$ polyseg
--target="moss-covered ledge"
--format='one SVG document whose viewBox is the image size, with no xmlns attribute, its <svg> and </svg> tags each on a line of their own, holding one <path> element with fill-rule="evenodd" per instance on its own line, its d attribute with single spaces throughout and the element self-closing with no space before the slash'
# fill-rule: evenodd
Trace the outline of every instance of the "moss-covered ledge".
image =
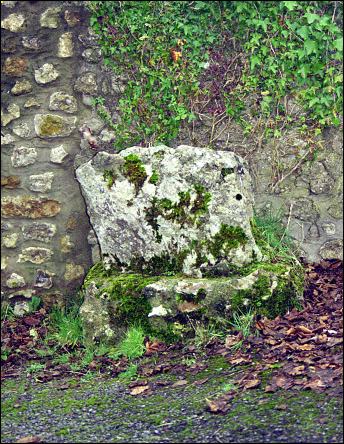
<svg viewBox="0 0 344 444">
<path fill-rule="evenodd" d="M 101 262 L 91 268 L 84 281 L 85 300 L 80 310 L 86 340 L 90 342 L 104 342 L 117 343 L 130 326 L 141 325 L 147 334 L 168 340 L 184 337 L 192 337 L 195 324 L 212 324 L 224 329 L 228 326 L 233 313 L 250 311 L 272 318 L 294 307 L 300 307 L 303 294 L 303 270 L 301 266 L 291 266 L 290 264 L 256 263 L 242 269 L 240 273 L 227 277 L 191 278 L 180 275 L 167 276 L 163 275 L 155 276 L 132 273 L 122 273 L 116 269 L 107 270 Z"/>
</svg>

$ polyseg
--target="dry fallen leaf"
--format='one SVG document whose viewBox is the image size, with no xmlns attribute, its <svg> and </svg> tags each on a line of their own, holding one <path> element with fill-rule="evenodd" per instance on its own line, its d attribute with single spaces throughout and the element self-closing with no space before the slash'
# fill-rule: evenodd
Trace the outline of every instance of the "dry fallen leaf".
<svg viewBox="0 0 344 444">
<path fill-rule="evenodd" d="M 37 436 L 25 436 L 27 437 L 20 438 L 20 439 L 15 442 L 17 443 L 39 443 L 41 442 L 41 438 Z"/>
<path fill-rule="evenodd" d="M 206 399 L 207 405 L 207 409 L 212 413 L 218 413 L 218 414 L 222 413 L 226 413 L 230 408 L 230 407 L 229 403 L 225 400 L 221 399 L 217 400 L 212 400 Z"/>
<path fill-rule="evenodd" d="M 133 389 L 130 393 L 131 395 L 136 396 L 140 394 L 141 394 L 146 391 L 150 388 L 149 385 L 146 385 L 142 386 L 138 386 L 134 388 Z"/>
<path fill-rule="evenodd" d="M 246 389 L 250 389 L 255 388 L 259 386 L 261 382 L 259 379 L 252 379 L 248 381 L 244 384 L 243 388 L 244 387 Z"/>
<path fill-rule="evenodd" d="M 178 381 L 174 383 L 171 387 L 173 388 L 183 386 L 187 384 L 189 382 L 186 380 L 178 380 Z"/>
</svg>

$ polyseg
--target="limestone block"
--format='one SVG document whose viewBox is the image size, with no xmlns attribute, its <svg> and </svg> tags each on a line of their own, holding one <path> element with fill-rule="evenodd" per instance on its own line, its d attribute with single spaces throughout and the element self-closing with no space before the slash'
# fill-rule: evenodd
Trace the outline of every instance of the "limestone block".
<svg viewBox="0 0 344 444">
<path fill-rule="evenodd" d="M 78 280 L 84 277 L 85 271 L 83 267 L 83 266 L 70 262 L 72 263 L 66 263 L 64 278 L 66 282 L 72 282 L 76 280 Z"/>
<path fill-rule="evenodd" d="M 75 97 L 60 91 L 58 91 L 53 93 L 50 97 L 49 108 L 50 110 L 54 110 L 63 111 L 67 113 L 75 113 L 77 110 L 77 101 Z"/>
<path fill-rule="evenodd" d="M 46 248 L 38 247 L 28 247 L 24 249 L 23 249 L 21 254 L 19 254 L 19 257 L 17 262 L 30 262 L 36 264 L 41 264 L 50 260 L 51 256 L 55 253 L 51 250 Z"/>
<path fill-rule="evenodd" d="M 34 118 L 34 125 L 36 133 L 39 137 L 44 138 L 65 137 L 70 135 L 74 130 L 76 126 L 77 117 L 73 116 L 68 117 L 64 117 L 54 114 L 36 114 Z"/>
<path fill-rule="evenodd" d="M 54 224 L 39 222 L 35 222 L 29 225 L 24 225 L 22 228 L 22 232 L 24 239 L 29 240 L 37 240 L 43 242 L 50 242 L 56 233 L 56 225 Z"/>
<path fill-rule="evenodd" d="M 42 46 L 42 44 L 40 40 L 36 37 L 34 37 L 24 36 L 22 39 L 22 44 L 25 49 L 35 51 L 39 50 Z"/>
<path fill-rule="evenodd" d="M 3 112 L 3 110 L 1 110 L 1 125 L 5 127 L 6 126 L 12 121 L 19 118 L 20 116 L 20 109 L 18 105 L 13 103 L 14 104 L 10 104 L 7 108 L 7 113 Z"/>
<path fill-rule="evenodd" d="M 341 239 L 335 239 L 326 242 L 323 244 L 319 251 L 320 256 L 324 259 L 338 259 L 343 260 L 343 240 Z"/>
<path fill-rule="evenodd" d="M 50 289 L 53 285 L 52 277 L 55 274 L 50 272 L 46 270 L 37 269 L 35 277 L 34 282 L 34 287 L 36 287 L 46 289 Z"/>
<path fill-rule="evenodd" d="M 20 95 L 28 93 L 32 91 L 32 85 L 27 79 L 21 81 L 17 81 L 11 90 L 11 93 L 15 95 Z"/>
<path fill-rule="evenodd" d="M 59 7 L 50 7 L 43 12 L 40 17 L 40 23 L 41 27 L 53 29 L 55 29 L 59 27 L 60 23 L 59 15 L 63 8 Z"/>
<path fill-rule="evenodd" d="M 58 57 L 64 58 L 68 58 L 73 56 L 73 40 L 72 36 L 73 36 L 71 32 L 68 32 L 61 35 L 58 42 L 58 54 L 57 52 Z"/>
<path fill-rule="evenodd" d="M 37 192 L 47 192 L 51 190 L 54 174 L 53 172 L 47 172 L 42 174 L 34 175 L 30 175 L 29 177 L 30 187 L 29 185 L 30 190 Z"/>
<path fill-rule="evenodd" d="M 34 137 L 34 128 L 31 122 L 20 121 L 14 125 L 12 129 L 14 134 L 15 134 L 22 138 L 26 139 L 30 139 Z"/>
<path fill-rule="evenodd" d="M 18 77 L 22 76 L 27 69 L 28 67 L 28 60 L 25 58 L 14 56 L 10 56 L 12 57 L 9 57 L 5 60 L 3 68 L 3 72 L 7 75 L 13 77 Z"/>
<path fill-rule="evenodd" d="M 3 245 L 7 248 L 15 248 L 17 244 L 18 238 L 19 237 L 17 233 L 9 233 L 11 234 L 4 235 L 2 238 L 2 245 Z"/>
<path fill-rule="evenodd" d="M 7 196 L 1 198 L 1 215 L 4 217 L 19 217 L 33 219 L 47 217 L 55 217 L 61 210 L 61 204 L 57 200 L 45 198 L 37 198 L 33 196 Z"/>
<path fill-rule="evenodd" d="M 25 279 L 21 276 L 15 273 L 12 273 L 6 281 L 6 286 L 9 288 L 17 288 L 24 287 L 26 284 Z"/>
<path fill-rule="evenodd" d="M 46 84 L 51 82 L 55 80 L 59 77 L 59 72 L 55 69 L 53 65 L 49 63 L 46 63 L 39 68 L 34 71 L 34 75 L 35 79 L 38 84 Z"/>
<path fill-rule="evenodd" d="M 35 163 L 37 159 L 37 153 L 36 148 L 32 147 L 18 146 L 20 147 L 15 147 L 12 153 L 11 160 L 12 166 L 16 168 L 20 167 L 24 167 L 31 164 Z"/>
<path fill-rule="evenodd" d="M 22 14 L 18 14 L 14 13 L 9 15 L 5 18 L 6 19 L 1 20 L 1 28 L 8 30 L 12 32 L 19 32 L 23 30 L 25 21 L 25 18 Z"/>
<path fill-rule="evenodd" d="M 53 163 L 61 164 L 64 160 L 69 154 L 65 149 L 63 145 L 59 145 L 59 146 L 52 148 L 50 155 L 50 161 Z"/>
<path fill-rule="evenodd" d="M 80 166 L 76 171 L 76 176 L 81 186 L 90 219 L 97 236 L 103 256 L 111 263 L 118 263 L 131 269 L 137 267 L 144 271 L 155 264 L 169 263 L 188 275 L 201 276 L 203 272 L 225 273 L 228 268 L 249 263 L 262 257 L 252 235 L 250 221 L 253 215 L 252 204 L 253 198 L 249 173 L 241 158 L 230 152 L 220 151 L 215 152 L 207 149 L 183 146 L 173 149 L 163 146 L 146 148 L 133 147 L 116 154 L 100 152 L 90 161 Z"/>
<path fill-rule="evenodd" d="M 98 90 L 97 79 L 95 74 L 91 72 L 87 72 L 82 74 L 82 75 L 78 77 L 74 85 L 75 92 L 76 91 L 81 93 L 90 94 L 88 95 L 96 94 Z"/>
</svg>

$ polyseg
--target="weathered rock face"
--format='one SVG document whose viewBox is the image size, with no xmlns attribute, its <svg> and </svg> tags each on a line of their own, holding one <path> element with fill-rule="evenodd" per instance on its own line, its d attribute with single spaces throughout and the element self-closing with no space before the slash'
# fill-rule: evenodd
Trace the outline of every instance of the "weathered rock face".
<svg viewBox="0 0 344 444">
<path fill-rule="evenodd" d="M 251 232 L 250 221 L 252 217 L 252 194 L 249 174 L 241 159 L 232 153 L 184 146 L 173 149 L 163 146 L 146 148 L 132 147 L 118 154 L 98 153 L 93 159 L 76 170 L 76 176 L 81 185 L 92 224 L 98 238 L 103 256 L 111 263 L 123 266 L 127 269 L 145 271 L 181 271 L 187 275 L 201 277 L 205 274 L 225 275 L 232 269 L 262 258 Z"/>
</svg>

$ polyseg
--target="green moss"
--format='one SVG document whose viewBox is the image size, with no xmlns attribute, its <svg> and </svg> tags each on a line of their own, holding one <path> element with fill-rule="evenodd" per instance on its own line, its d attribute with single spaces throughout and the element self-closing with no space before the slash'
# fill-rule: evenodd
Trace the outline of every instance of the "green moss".
<svg viewBox="0 0 344 444">
<path fill-rule="evenodd" d="M 216 233 L 213 237 L 207 244 L 209 250 L 212 255 L 216 258 L 223 255 L 227 255 L 231 250 L 247 243 L 248 238 L 242 228 L 230 226 L 226 224 L 222 224 L 218 233 Z"/>
<path fill-rule="evenodd" d="M 123 173 L 126 178 L 135 186 L 136 195 L 142 187 L 144 183 L 148 176 L 147 175 L 145 169 L 141 160 L 138 156 L 134 154 L 130 154 L 124 158 L 125 162 L 123 166 Z"/>
<path fill-rule="evenodd" d="M 108 188 L 110 189 L 113 185 L 117 177 L 115 173 L 113 171 L 109 170 L 105 170 L 103 176 L 104 181 L 108 182 L 107 183 Z"/>
<path fill-rule="evenodd" d="M 43 121 L 40 127 L 40 134 L 43 136 L 54 136 L 59 134 L 62 132 L 63 128 L 62 118 L 58 116 L 46 115 L 48 116 L 45 116 Z"/>
<path fill-rule="evenodd" d="M 150 183 L 154 185 L 156 185 L 158 183 L 159 179 L 159 175 L 156 170 L 153 170 L 152 174 L 149 180 L 149 184 Z"/>
<path fill-rule="evenodd" d="M 221 169 L 221 177 L 224 178 L 228 175 L 234 173 L 234 168 L 227 168 L 225 167 Z"/>
</svg>

